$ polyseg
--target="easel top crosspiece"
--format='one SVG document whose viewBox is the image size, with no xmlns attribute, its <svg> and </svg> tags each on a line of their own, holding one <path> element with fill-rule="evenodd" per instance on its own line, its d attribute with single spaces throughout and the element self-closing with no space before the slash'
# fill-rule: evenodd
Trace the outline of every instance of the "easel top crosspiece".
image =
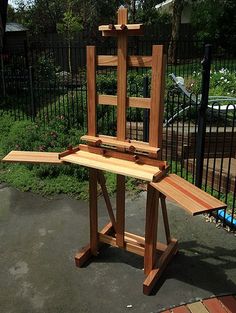
<svg viewBox="0 0 236 313">
<path fill-rule="evenodd" d="M 76 162 L 74 152 L 78 154 L 82 147 L 87 152 L 100 154 L 100 159 L 102 163 L 101 156 L 105 156 L 104 161 L 107 165 L 98 168 L 114 171 L 113 163 L 109 168 L 109 162 L 114 157 L 122 162 L 118 165 L 124 168 L 116 174 L 122 174 L 151 181 L 156 180 L 160 177 L 168 170 L 167 162 L 158 160 L 158 153 L 161 147 L 162 137 L 163 114 L 164 74 L 165 63 L 162 46 L 153 46 L 152 56 L 128 56 L 127 49 L 129 36 L 138 36 L 143 35 L 143 24 L 128 24 L 127 9 L 122 6 L 118 11 L 118 24 L 114 24 L 98 26 L 103 36 L 115 36 L 117 39 L 117 55 L 96 55 L 96 50 L 95 46 L 87 46 L 87 79 L 88 101 L 88 134 L 80 138 L 86 141 L 88 145 L 81 145 L 77 148 L 66 151 L 59 156 L 65 161 Z M 150 138 L 148 143 L 128 139 L 126 133 L 126 109 L 129 107 L 145 108 L 150 110 L 150 128 L 149 130 Z M 152 69 L 151 98 L 127 97 L 127 66 L 132 67 L 149 67 Z M 97 135 L 96 122 L 96 111 L 97 105 L 113 105 L 117 106 L 117 137 Z M 98 95 L 96 91 L 96 66 L 108 66 L 117 67 L 117 96 L 111 95 Z M 133 172 L 125 168 L 136 165 Z M 140 164 L 144 165 L 141 170 Z M 130 161 L 135 164 L 130 165 Z M 137 173 L 140 171 L 144 174 Z"/>
</svg>

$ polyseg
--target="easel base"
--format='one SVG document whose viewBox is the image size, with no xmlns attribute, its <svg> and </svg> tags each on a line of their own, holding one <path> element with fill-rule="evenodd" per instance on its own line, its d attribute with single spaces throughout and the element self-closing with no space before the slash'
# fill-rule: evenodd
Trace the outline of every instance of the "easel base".
<svg viewBox="0 0 236 313">
<path fill-rule="evenodd" d="M 155 266 L 147 275 L 144 281 L 143 286 L 143 292 L 145 295 L 149 295 L 160 277 L 171 260 L 173 256 L 177 253 L 178 249 L 178 244 L 176 239 L 172 238 L 168 245 L 158 242 L 156 246 L 156 250 L 157 260 Z M 131 233 L 125 232 L 124 241 L 124 246 L 122 247 L 118 246 L 116 242 L 116 237 L 113 237 L 114 233 L 114 230 L 111 223 L 109 223 L 98 233 L 99 243 L 99 250 L 104 244 L 108 244 L 115 247 L 124 249 L 125 250 L 139 255 L 144 257 L 145 247 L 145 238 Z M 75 256 L 75 263 L 77 267 L 82 267 L 93 255 L 91 251 L 90 244 L 80 250 Z"/>
</svg>

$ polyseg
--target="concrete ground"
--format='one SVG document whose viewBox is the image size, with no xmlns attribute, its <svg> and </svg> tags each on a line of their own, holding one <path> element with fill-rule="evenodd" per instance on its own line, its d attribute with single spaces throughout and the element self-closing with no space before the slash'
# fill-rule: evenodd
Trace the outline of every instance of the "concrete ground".
<svg viewBox="0 0 236 313">
<path fill-rule="evenodd" d="M 30 193 L 24 193 L 0 184 L 0 313 L 68 313 L 101 312 L 105 313 L 140 312 L 144 313 L 157 312 L 162 308 L 216 295 L 236 292 L 236 237 L 221 229 L 217 229 L 214 224 L 206 223 L 204 217 L 192 217 L 173 203 L 168 202 L 168 209 L 172 233 L 179 241 L 179 252 L 167 269 L 152 296 L 146 296 L 142 294 L 142 284 L 144 279 L 142 258 L 111 247 L 106 249 L 86 267 L 81 269 L 74 267 L 74 255 L 77 250 L 88 243 L 89 232 L 88 223 L 88 203 L 71 199 L 66 196 L 59 196 L 49 199 Z M 127 217 L 126 230 L 142 235 L 144 228 L 145 192 L 137 199 L 128 198 L 126 213 Z M 100 198 L 100 221 L 102 226 L 107 222 L 107 216 L 103 200 Z M 161 228 L 159 238 L 163 236 Z"/>
</svg>

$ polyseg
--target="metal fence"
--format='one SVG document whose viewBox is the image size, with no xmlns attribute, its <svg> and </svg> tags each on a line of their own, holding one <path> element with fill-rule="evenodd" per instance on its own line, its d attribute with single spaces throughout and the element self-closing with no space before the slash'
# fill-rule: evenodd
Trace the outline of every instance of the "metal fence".
<svg viewBox="0 0 236 313">
<path fill-rule="evenodd" d="M 76 127 L 86 132 L 87 122 L 87 96 L 85 58 L 85 47 L 73 44 L 70 50 L 62 43 L 33 43 L 25 46 L 23 52 L 17 50 L 6 52 L 1 57 L 0 107 L 14 116 L 16 120 L 23 119 L 38 120 L 45 124 L 52 119 L 58 116 L 65 118 L 69 127 Z M 194 73 L 201 76 L 201 60 L 203 56 L 203 43 L 197 42 L 182 41 L 177 43 L 177 56 L 175 64 L 168 62 L 166 72 L 167 91 L 165 97 L 165 115 L 162 158 L 168 160 L 172 171 L 195 183 L 200 174 L 197 168 L 197 153 L 199 126 L 199 106 L 201 97 L 192 94 L 188 97 L 175 88 L 174 84 L 169 78 L 169 74 L 173 72 L 178 76 L 183 76 L 189 84 Z M 215 215 L 232 228 L 236 227 L 235 204 L 236 190 L 236 130 L 235 121 L 236 109 L 226 102 L 226 108 L 223 112 L 219 103 L 213 104 L 206 109 L 206 126 L 204 132 L 205 151 L 202 155 L 202 188 L 224 201 L 228 204 L 228 210 L 220 211 Z M 148 112 L 144 109 L 129 108 L 127 112 L 127 136 L 133 139 L 147 140 L 148 134 L 148 127 L 147 122 Z M 148 96 L 150 71 L 129 69 L 128 76 L 128 94 L 135 96 Z M 110 135 L 115 135 L 116 129 L 116 110 L 114 106 L 100 106 L 98 110 L 98 131 Z M 116 94 L 116 72 L 110 69 L 98 68 L 98 90 L 111 94 Z M 212 69 L 228 68 L 231 72 L 236 70 L 236 61 L 233 55 L 224 56 L 216 51 L 213 56 Z M 153 42 L 142 40 L 131 43 L 130 48 L 130 53 L 147 55 L 151 53 L 150 48 L 152 43 L 164 43 L 168 55 L 169 42 L 159 42 L 153 38 Z M 109 46 L 98 46 L 98 53 L 105 54 L 114 54 L 115 50 L 112 42 Z M 67 53 L 71 54 L 70 62 Z M 67 71 L 71 65 L 72 71 Z"/>
</svg>

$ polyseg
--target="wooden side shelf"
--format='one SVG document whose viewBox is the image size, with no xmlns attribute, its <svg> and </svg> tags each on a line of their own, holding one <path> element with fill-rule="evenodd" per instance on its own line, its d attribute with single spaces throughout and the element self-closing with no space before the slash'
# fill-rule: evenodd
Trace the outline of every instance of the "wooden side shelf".
<svg viewBox="0 0 236 313">
<path fill-rule="evenodd" d="M 176 202 L 188 212 L 193 215 L 201 214 L 205 212 L 209 212 L 213 210 L 220 209 L 224 209 L 228 206 L 223 203 L 223 202 L 208 194 L 202 190 L 198 188 L 184 179 L 174 174 L 170 174 L 158 182 L 154 183 L 153 181 L 151 184 L 153 187 Z"/>
<path fill-rule="evenodd" d="M 56 164 L 61 164 L 64 162 L 58 158 L 59 154 L 60 153 L 54 152 L 43 152 L 25 151 L 12 151 L 2 159 L 2 162 L 12 162 L 17 163 L 15 162 L 26 163 L 38 163 L 53 164 L 58 165 Z"/>
</svg>

